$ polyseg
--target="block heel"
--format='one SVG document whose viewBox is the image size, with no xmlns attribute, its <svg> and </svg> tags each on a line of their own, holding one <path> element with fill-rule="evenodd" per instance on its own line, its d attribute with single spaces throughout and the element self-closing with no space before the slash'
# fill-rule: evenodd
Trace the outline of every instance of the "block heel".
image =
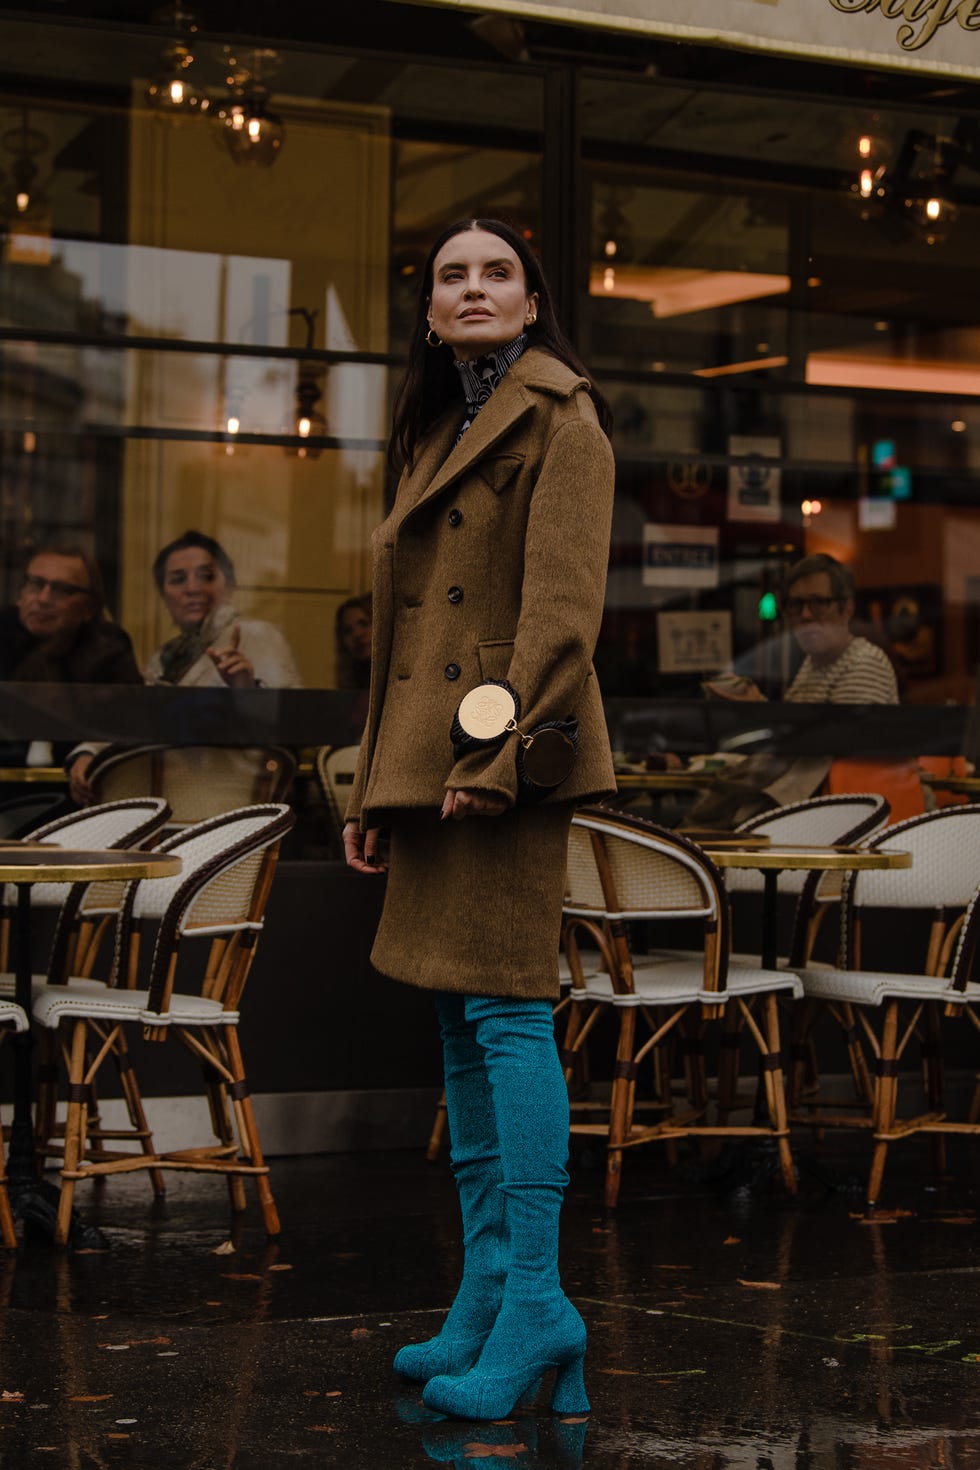
<svg viewBox="0 0 980 1470">
<path fill-rule="evenodd" d="M 551 1403 L 551 1412 L 561 1415 L 588 1414 L 591 1407 L 586 1393 L 584 1381 L 584 1353 L 557 1368 Z"/>
</svg>

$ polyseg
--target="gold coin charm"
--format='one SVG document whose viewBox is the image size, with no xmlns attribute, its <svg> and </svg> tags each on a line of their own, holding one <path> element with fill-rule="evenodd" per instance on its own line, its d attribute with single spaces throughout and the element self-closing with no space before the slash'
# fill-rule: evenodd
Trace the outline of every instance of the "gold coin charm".
<svg viewBox="0 0 980 1470">
<path fill-rule="evenodd" d="M 457 720 L 463 731 L 472 738 L 492 741 L 515 727 L 516 705 L 513 696 L 504 688 L 494 684 L 483 684 L 467 693 L 459 705 Z"/>
</svg>

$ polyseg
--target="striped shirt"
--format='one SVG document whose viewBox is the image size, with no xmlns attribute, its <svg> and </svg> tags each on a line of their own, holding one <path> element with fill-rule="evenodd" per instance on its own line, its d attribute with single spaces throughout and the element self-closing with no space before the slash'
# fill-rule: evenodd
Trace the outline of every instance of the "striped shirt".
<svg viewBox="0 0 980 1470">
<path fill-rule="evenodd" d="M 898 703 L 897 683 L 893 666 L 882 649 L 859 635 L 852 640 L 838 658 L 828 665 L 817 667 L 807 655 L 784 697 L 786 701 L 816 703 L 889 704 Z"/>
</svg>

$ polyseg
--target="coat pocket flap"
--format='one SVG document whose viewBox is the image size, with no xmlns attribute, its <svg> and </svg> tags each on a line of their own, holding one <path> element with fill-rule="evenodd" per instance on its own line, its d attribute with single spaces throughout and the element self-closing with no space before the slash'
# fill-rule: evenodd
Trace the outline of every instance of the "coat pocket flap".
<svg viewBox="0 0 980 1470">
<path fill-rule="evenodd" d="M 479 663 L 483 679 L 505 680 L 513 656 L 514 640 L 494 640 L 479 643 L 478 648 Z"/>
<path fill-rule="evenodd" d="M 478 466 L 478 473 L 493 492 L 499 494 L 510 486 L 524 462 L 524 456 L 519 454 L 504 454 L 488 459 Z"/>
</svg>

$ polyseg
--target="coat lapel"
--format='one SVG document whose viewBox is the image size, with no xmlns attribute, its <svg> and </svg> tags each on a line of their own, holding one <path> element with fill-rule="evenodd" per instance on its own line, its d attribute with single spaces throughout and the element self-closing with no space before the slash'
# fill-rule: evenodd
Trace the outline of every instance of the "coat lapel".
<svg viewBox="0 0 980 1470">
<path fill-rule="evenodd" d="M 443 455 L 443 460 L 406 514 L 426 503 L 451 485 L 482 456 L 505 436 L 533 406 L 533 400 L 526 392 L 516 373 L 519 362 L 509 371 L 458 443 Z M 431 463 L 428 446 L 419 462 L 418 471 Z M 439 435 L 440 448 L 446 441 Z M 419 472 L 419 483 L 424 483 Z M 413 474 L 413 485 L 417 477 Z"/>
</svg>

